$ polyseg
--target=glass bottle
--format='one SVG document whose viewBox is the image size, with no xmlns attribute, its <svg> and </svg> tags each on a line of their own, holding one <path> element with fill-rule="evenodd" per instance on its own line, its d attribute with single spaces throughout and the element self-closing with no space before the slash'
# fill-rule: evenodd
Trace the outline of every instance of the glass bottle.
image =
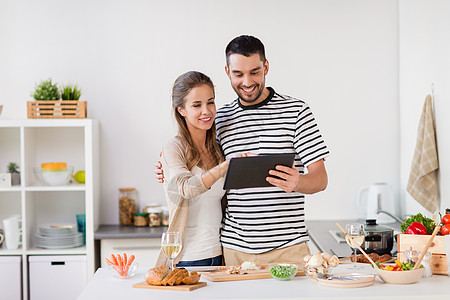
<svg viewBox="0 0 450 300">
<path fill-rule="evenodd" d="M 134 225 L 134 215 L 136 212 L 136 188 L 119 188 L 119 217 L 120 225 Z"/>
<path fill-rule="evenodd" d="M 422 260 L 425 271 L 422 277 L 425 278 L 431 278 L 432 276 L 432 272 L 431 268 L 430 261 L 432 255 L 430 251 L 427 251 Z"/>
</svg>

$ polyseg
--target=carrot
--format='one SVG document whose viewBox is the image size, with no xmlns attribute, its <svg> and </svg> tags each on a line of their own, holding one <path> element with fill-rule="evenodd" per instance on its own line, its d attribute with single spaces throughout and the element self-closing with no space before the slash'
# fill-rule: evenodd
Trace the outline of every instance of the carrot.
<svg viewBox="0 0 450 300">
<path fill-rule="evenodd" d="M 126 266 L 127 266 L 127 255 L 125 252 L 123 255 L 123 265 Z"/>
<path fill-rule="evenodd" d="M 119 264 L 115 256 L 113 255 L 115 254 L 111 254 L 111 261 L 115 264 L 113 265 L 117 265 L 118 267 Z"/>
<path fill-rule="evenodd" d="M 127 266 L 130 266 L 133 262 L 135 259 L 135 255 L 131 255 L 127 263 Z"/>
<path fill-rule="evenodd" d="M 108 264 L 112 266 L 114 266 L 116 265 L 107 258 L 105 258 L 105 260 L 107 263 Z"/>
<path fill-rule="evenodd" d="M 117 254 L 117 258 L 118 264 L 119 266 L 123 266 L 123 262 L 121 257 L 120 254 Z"/>
<path fill-rule="evenodd" d="M 120 276 L 124 276 L 123 273 L 124 275 L 124 271 L 122 267 L 118 266 L 113 266 L 113 267 L 117 272 Z"/>
</svg>

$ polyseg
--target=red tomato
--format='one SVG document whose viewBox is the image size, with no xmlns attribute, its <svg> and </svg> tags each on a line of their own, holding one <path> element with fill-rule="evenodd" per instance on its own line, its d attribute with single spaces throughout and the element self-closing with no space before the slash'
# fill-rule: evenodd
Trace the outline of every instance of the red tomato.
<svg viewBox="0 0 450 300">
<path fill-rule="evenodd" d="M 442 223 L 445 224 L 450 224 L 450 214 L 447 214 L 443 216 L 442 219 Z"/>
<path fill-rule="evenodd" d="M 442 235 L 448 235 L 450 232 L 450 224 L 448 224 L 444 225 L 441 229 L 441 231 L 440 231 Z"/>
</svg>

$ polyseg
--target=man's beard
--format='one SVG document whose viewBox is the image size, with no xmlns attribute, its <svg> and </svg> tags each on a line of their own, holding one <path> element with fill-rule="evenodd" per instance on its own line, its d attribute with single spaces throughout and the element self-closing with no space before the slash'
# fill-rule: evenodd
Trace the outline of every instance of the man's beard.
<svg viewBox="0 0 450 300">
<path fill-rule="evenodd" d="M 242 101 L 249 104 L 256 102 L 260 97 L 264 90 L 264 88 L 259 89 L 259 91 L 255 96 L 255 97 L 250 99 L 246 99 L 242 96 L 245 96 L 246 95 L 242 92 L 241 88 L 237 88 L 235 91 L 241 101 Z M 260 85 L 257 85 L 257 87 L 260 87 Z M 241 93 L 242 95 L 241 97 Z"/>
</svg>

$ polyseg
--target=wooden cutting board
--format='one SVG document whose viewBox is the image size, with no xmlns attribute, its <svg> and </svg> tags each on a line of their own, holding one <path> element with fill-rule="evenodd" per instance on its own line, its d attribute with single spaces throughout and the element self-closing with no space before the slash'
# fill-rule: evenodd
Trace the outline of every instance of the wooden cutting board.
<svg viewBox="0 0 450 300">
<path fill-rule="evenodd" d="M 139 283 L 132 285 L 134 286 L 131 287 L 136 288 L 159 289 L 164 290 L 187 291 L 191 291 L 205 286 L 208 284 L 205 282 L 198 282 L 197 284 L 189 285 L 182 284 L 178 285 L 170 286 L 159 286 L 149 285 L 146 281 Z"/>
<path fill-rule="evenodd" d="M 268 278 L 272 278 L 268 268 L 257 270 L 246 270 L 247 274 L 240 273 L 242 274 L 229 274 L 224 270 L 217 271 L 213 272 L 200 272 L 203 278 L 214 282 L 233 281 L 246 280 L 261 279 Z M 306 276 L 303 270 L 299 269 L 296 276 Z"/>
</svg>

